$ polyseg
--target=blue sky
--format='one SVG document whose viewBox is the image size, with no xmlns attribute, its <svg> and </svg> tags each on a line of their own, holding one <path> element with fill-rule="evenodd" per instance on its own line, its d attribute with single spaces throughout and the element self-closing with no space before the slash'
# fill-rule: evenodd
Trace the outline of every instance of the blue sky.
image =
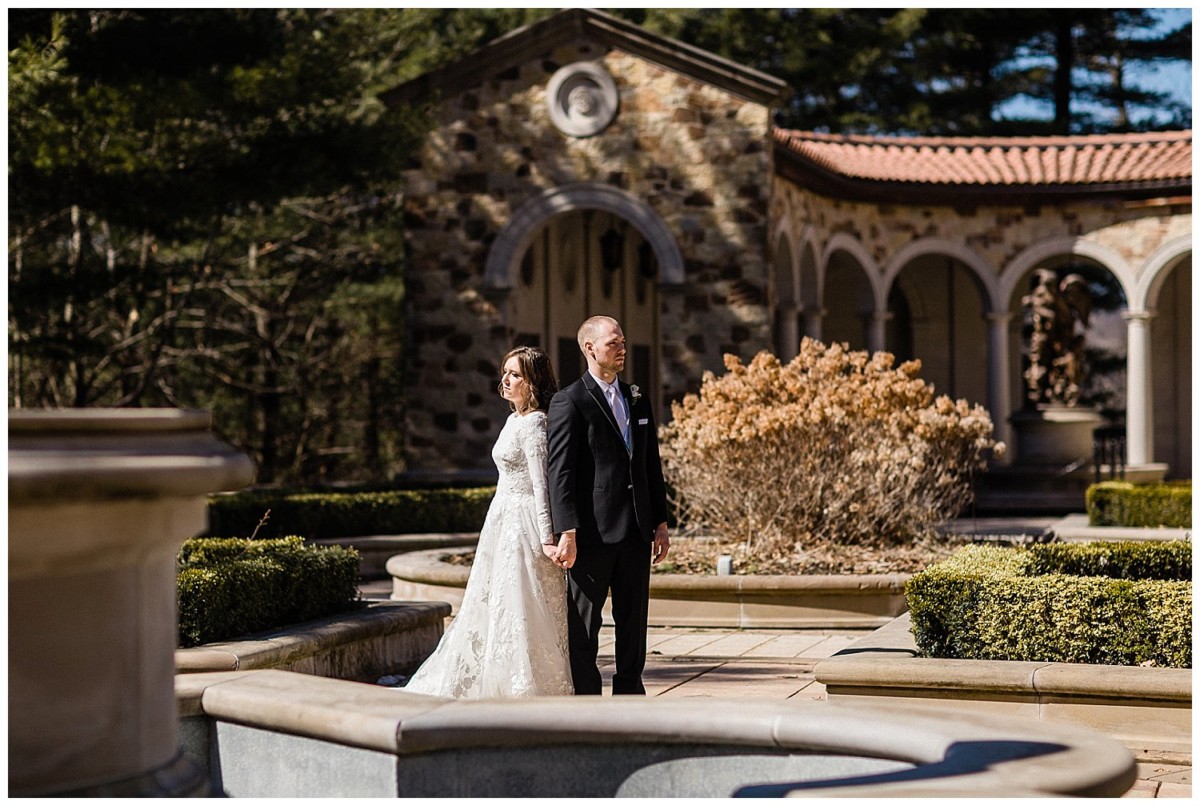
<svg viewBox="0 0 1200 806">
<path fill-rule="evenodd" d="M 1192 64 L 1169 63 L 1160 65 L 1139 66 L 1128 69 L 1127 78 L 1132 86 L 1167 92 L 1174 98 L 1186 101 L 1191 108 L 1193 95 Z M 997 109 L 997 113 L 1006 117 L 1021 117 L 1028 116 L 1046 119 L 1052 118 L 1053 111 L 1049 104 L 1041 104 L 1025 99 L 1015 99 Z M 1192 12 L 1190 7 L 1174 8 L 1151 8 L 1159 17 L 1159 29 L 1152 29 L 1152 33 L 1174 29 L 1191 20 Z M 1144 110 L 1138 110 L 1139 114 L 1144 114 Z"/>
<path fill-rule="evenodd" d="M 1186 100 L 1190 103 L 1193 96 L 1192 68 L 1191 64 L 1170 64 L 1144 71 L 1130 71 L 1132 79 L 1151 88 L 1169 91 L 1175 97 Z M 1192 17 L 1192 11 L 1190 7 L 1172 8 L 1152 9 L 1159 14 L 1160 26 L 1163 31 L 1174 29 L 1190 21 Z"/>
</svg>

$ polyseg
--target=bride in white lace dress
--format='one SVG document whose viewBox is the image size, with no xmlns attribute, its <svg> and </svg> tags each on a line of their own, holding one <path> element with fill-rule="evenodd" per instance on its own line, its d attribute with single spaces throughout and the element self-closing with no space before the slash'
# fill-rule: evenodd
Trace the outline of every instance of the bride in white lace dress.
<svg viewBox="0 0 1200 806">
<path fill-rule="evenodd" d="M 538 348 L 518 347 L 505 356 L 499 392 L 514 408 L 491 451 L 499 471 L 498 486 L 482 527 L 462 605 L 435 650 L 401 690 L 451 698 L 516 697 L 572 694 L 573 688 L 567 650 L 565 570 L 571 559 L 557 549 L 551 525 L 546 469 L 547 463 L 546 407 L 557 388 L 549 358 Z"/>
</svg>

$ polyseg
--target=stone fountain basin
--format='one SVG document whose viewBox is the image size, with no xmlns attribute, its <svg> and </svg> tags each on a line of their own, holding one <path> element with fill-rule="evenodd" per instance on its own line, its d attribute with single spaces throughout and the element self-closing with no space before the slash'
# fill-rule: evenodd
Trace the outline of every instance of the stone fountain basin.
<svg viewBox="0 0 1200 806">
<path fill-rule="evenodd" d="M 449 701 L 371 685 L 274 670 L 181 675 L 175 678 L 184 750 L 211 775 L 215 790 L 234 797 L 508 797 L 955 796 L 1120 796 L 1135 782 L 1136 768 L 1131 752 L 1117 742 L 1085 729 L 998 716 L 944 711 L 925 705 L 876 705 L 707 699 L 703 702 L 601 697 L 515 700 Z"/>
</svg>

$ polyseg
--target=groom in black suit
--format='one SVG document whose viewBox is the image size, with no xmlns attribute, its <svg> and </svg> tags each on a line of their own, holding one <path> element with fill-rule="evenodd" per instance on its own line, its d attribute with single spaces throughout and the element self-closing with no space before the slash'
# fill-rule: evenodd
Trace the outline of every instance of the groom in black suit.
<svg viewBox="0 0 1200 806">
<path fill-rule="evenodd" d="M 651 403 L 636 387 L 622 383 L 616 375 L 625 367 L 626 346 L 622 329 L 614 318 L 596 316 L 584 321 L 576 337 L 588 364 L 588 372 L 554 396 L 548 410 L 548 469 L 553 530 L 560 534 L 558 562 L 568 569 L 568 635 L 571 670 L 576 694 L 601 694 L 602 680 L 596 664 L 603 605 L 611 590 L 616 650 L 616 670 L 612 683 L 613 694 L 646 694 L 641 677 L 645 664 L 650 565 L 661 561 L 669 550 L 665 488 Z"/>
</svg>

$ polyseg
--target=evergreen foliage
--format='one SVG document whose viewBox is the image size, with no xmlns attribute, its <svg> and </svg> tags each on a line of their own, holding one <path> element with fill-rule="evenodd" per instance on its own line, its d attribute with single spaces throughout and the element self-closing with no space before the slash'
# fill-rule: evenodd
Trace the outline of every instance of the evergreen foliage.
<svg viewBox="0 0 1200 806">
<path fill-rule="evenodd" d="M 179 647 L 187 647 L 230 639 L 351 610 L 361 606 L 357 592 L 359 560 L 358 553 L 348 548 L 307 546 L 301 537 L 293 536 L 271 540 L 195 538 L 185 542 L 179 554 L 177 575 Z"/>
<path fill-rule="evenodd" d="M 973 545 L 913 576 L 905 587 L 917 647 L 928 657 L 1191 668 L 1192 603 L 1190 542 L 1155 543 L 1037 545 L 1024 549 Z M 1107 573 L 1105 566 L 1115 567 L 1117 575 Z"/>
<path fill-rule="evenodd" d="M 282 530 L 302 533 L 308 540 L 359 536 L 457 532 L 478 532 L 496 489 L 488 487 L 473 489 L 363 491 L 342 493 L 254 490 L 214 496 L 209 501 L 209 533 L 214 536 L 255 534 L 260 538 L 273 538 Z M 269 511 L 266 523 L 256 527 Z"/>
<path fill-rule="evenodd" d="M 1104 526 L 1192 528 L 1192 489 L 1191 480 L 1161 483 L 1139 484 L 1120 481 L 1106 481 L 1089 487 L 1085 495 L 1089 526 Z"/>
<path fill-rule="evenodd" d="M 778 117 L 784 127 L 843 133 L 935 135 L 1024 135 L 1191 128 L 1191 106 L 1137 86 L 1130 76 L 1133 68 L 1191 60 L 1191 24 L 1150 36 L 1156 15 L 1152 9 L 816 8 L 756 9 L 670 9 L 624 9 L 615 12 L 647 27 L 786 80 L 796 93 Z M 1006 101 L 1018 98 L 1044 103 L 1053 111 L 1047 118 L 1004 118 L 1000 110 Z"/>
<path fill-rule="evenodd" d="M 415 111 L 380 104 L 377 94 L 405 73 L 391 16 L 378 11 L 227 9 L 223 10 L 13 11 L 10 15 L 10 328 L 9 404 L 16 407 L 173 406 L 212 409 L 218 434 L 256 459 L 260 481 L 387 476 L 402 468 L 397 430 L 402 410 L 402 218 L 397 179 L 423 125 Z"/>
</svg>

